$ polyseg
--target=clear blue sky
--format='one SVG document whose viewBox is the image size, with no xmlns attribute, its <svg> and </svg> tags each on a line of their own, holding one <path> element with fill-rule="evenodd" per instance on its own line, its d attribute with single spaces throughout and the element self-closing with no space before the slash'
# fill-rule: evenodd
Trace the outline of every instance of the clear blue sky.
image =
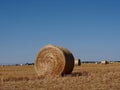
<svg viewBox="0 0 120 90">
<path fill-rule="evenodd" d="M 111 60 L 120 60 L 120 1 L 118 0 L 0 0 L 0 64 L 13 63 L 19 63 L 34 62 L 34 57 L 35 59 L 36 54 L 40 48 L 47 44 L 52 44 L 65 47 L 69 49 L 73 54 L 75 58 L 80 58 L 82 61 L 87 60 L 97 60 L 95 61 L 104 59 Z"/>
</svg>

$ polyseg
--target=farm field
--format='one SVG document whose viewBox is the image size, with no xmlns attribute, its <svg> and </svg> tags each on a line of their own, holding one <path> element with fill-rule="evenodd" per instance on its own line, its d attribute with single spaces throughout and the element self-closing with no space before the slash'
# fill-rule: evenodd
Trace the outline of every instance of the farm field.
<svg viewBox="0 0 120 90">
<path fill-rule="evenodd" d="M 75 66 L 73 71 L 72 74 L 67 75 L 62 77 L 63 76 L 49 77 L 44 78 L 42 77 L 38 77 L 34 69 L 34 67 L 33 65 L 27 66 L 0 66 L 0 90 L 120 90 L 120 63 L 115 63 L 111 64 L 105 64 L 107 65 L 99 64 L 81 64 L 81 66 Z"/>
</svg>

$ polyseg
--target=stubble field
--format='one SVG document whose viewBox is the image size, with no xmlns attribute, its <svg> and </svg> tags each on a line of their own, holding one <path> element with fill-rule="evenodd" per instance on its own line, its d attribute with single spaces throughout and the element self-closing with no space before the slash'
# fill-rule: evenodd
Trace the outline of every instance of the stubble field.
<svg viewBox="0 0 120 90">
<path fill-rule="evenodd" d="M 38 77 L 34 69 L 34 67 L 33 65 L 27 66 L 0 66 L 0 90 L 120 90 L 120 63 L 114 63 L 112 64 L 103 65 L 101 64 L 83 64 L 80 66 L 75 66 L 73 71 L 72 74 L 64 76 L 48 77 L 44 78 L 42 77 Z"/>
</svg>

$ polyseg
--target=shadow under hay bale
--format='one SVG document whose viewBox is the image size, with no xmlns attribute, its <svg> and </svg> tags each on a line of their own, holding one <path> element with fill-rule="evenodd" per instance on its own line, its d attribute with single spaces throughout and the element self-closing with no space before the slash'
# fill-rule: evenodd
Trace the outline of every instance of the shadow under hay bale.
<svg viewBox="0 0 120 90">
<path fill-rule="evenodd" d="M 73 77 L 85 76 L 89 76 L 89 73 L 85 71 L 81 72 L 74 72 L 70 74 L 62 75 L 64 77 L 68 76 Z"/>
<path fill-rule="evenodd" d="M 72 71 L 74 67 L 74 57 L 70 51 L 68 49 L 52 45 L 46 45 L 48 46 L 43 46 L 45 47 L 41 48 L 37 55 L 35 59 L 35 64 L 34 66 L 36 71 L 39 77 L 40 76 L 45 76 L 52 75 L 50 76 L 59 75 L 70 74 Z"/>
<path fill-rule="evenodd" d="M 69 77 L 67 76 L 73 77 L 82 76 L 82 73 L 80 72 L 74 72 L 70 74 L 65 74 L 61 76 L 64 77 Z"/>
<path fill-rule="evenodd" d="M 72 77 L 81 76 L 82 76 L 82 73 L 80 72 L 75 72 L 71 74 Z"/>
</svg>

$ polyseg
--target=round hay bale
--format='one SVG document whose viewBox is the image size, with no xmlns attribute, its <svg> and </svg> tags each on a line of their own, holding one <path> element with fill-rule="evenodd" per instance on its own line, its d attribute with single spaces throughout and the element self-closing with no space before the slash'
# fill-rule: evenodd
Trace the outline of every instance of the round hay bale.
<svg viewBox="0 0 120 90">
<path fill-rule="evenodd" d="M 81 65 L 81 60 L 79 59 L 75 59 L 75 65 L 81 66 L 79 65 Z"/>
<path fill-rule="evenodd" d="M 60 75 L 69 74 L 71 73 L 74 67 L 74 57 L 70 51 L 68 49 L 52 45 L 47 45 L 42 48 L 40 50 L 37 55 L 35 59 L 35 69 L 38 75 L 41 76 L 52 75 L 52 76 L 56 75 Z"/>
<path fill-rule="evenodd" d="M 101 64 L 108 64 L 108 61 L 107 60 L 103 60 L 102 59 Z"/>
</svg>

